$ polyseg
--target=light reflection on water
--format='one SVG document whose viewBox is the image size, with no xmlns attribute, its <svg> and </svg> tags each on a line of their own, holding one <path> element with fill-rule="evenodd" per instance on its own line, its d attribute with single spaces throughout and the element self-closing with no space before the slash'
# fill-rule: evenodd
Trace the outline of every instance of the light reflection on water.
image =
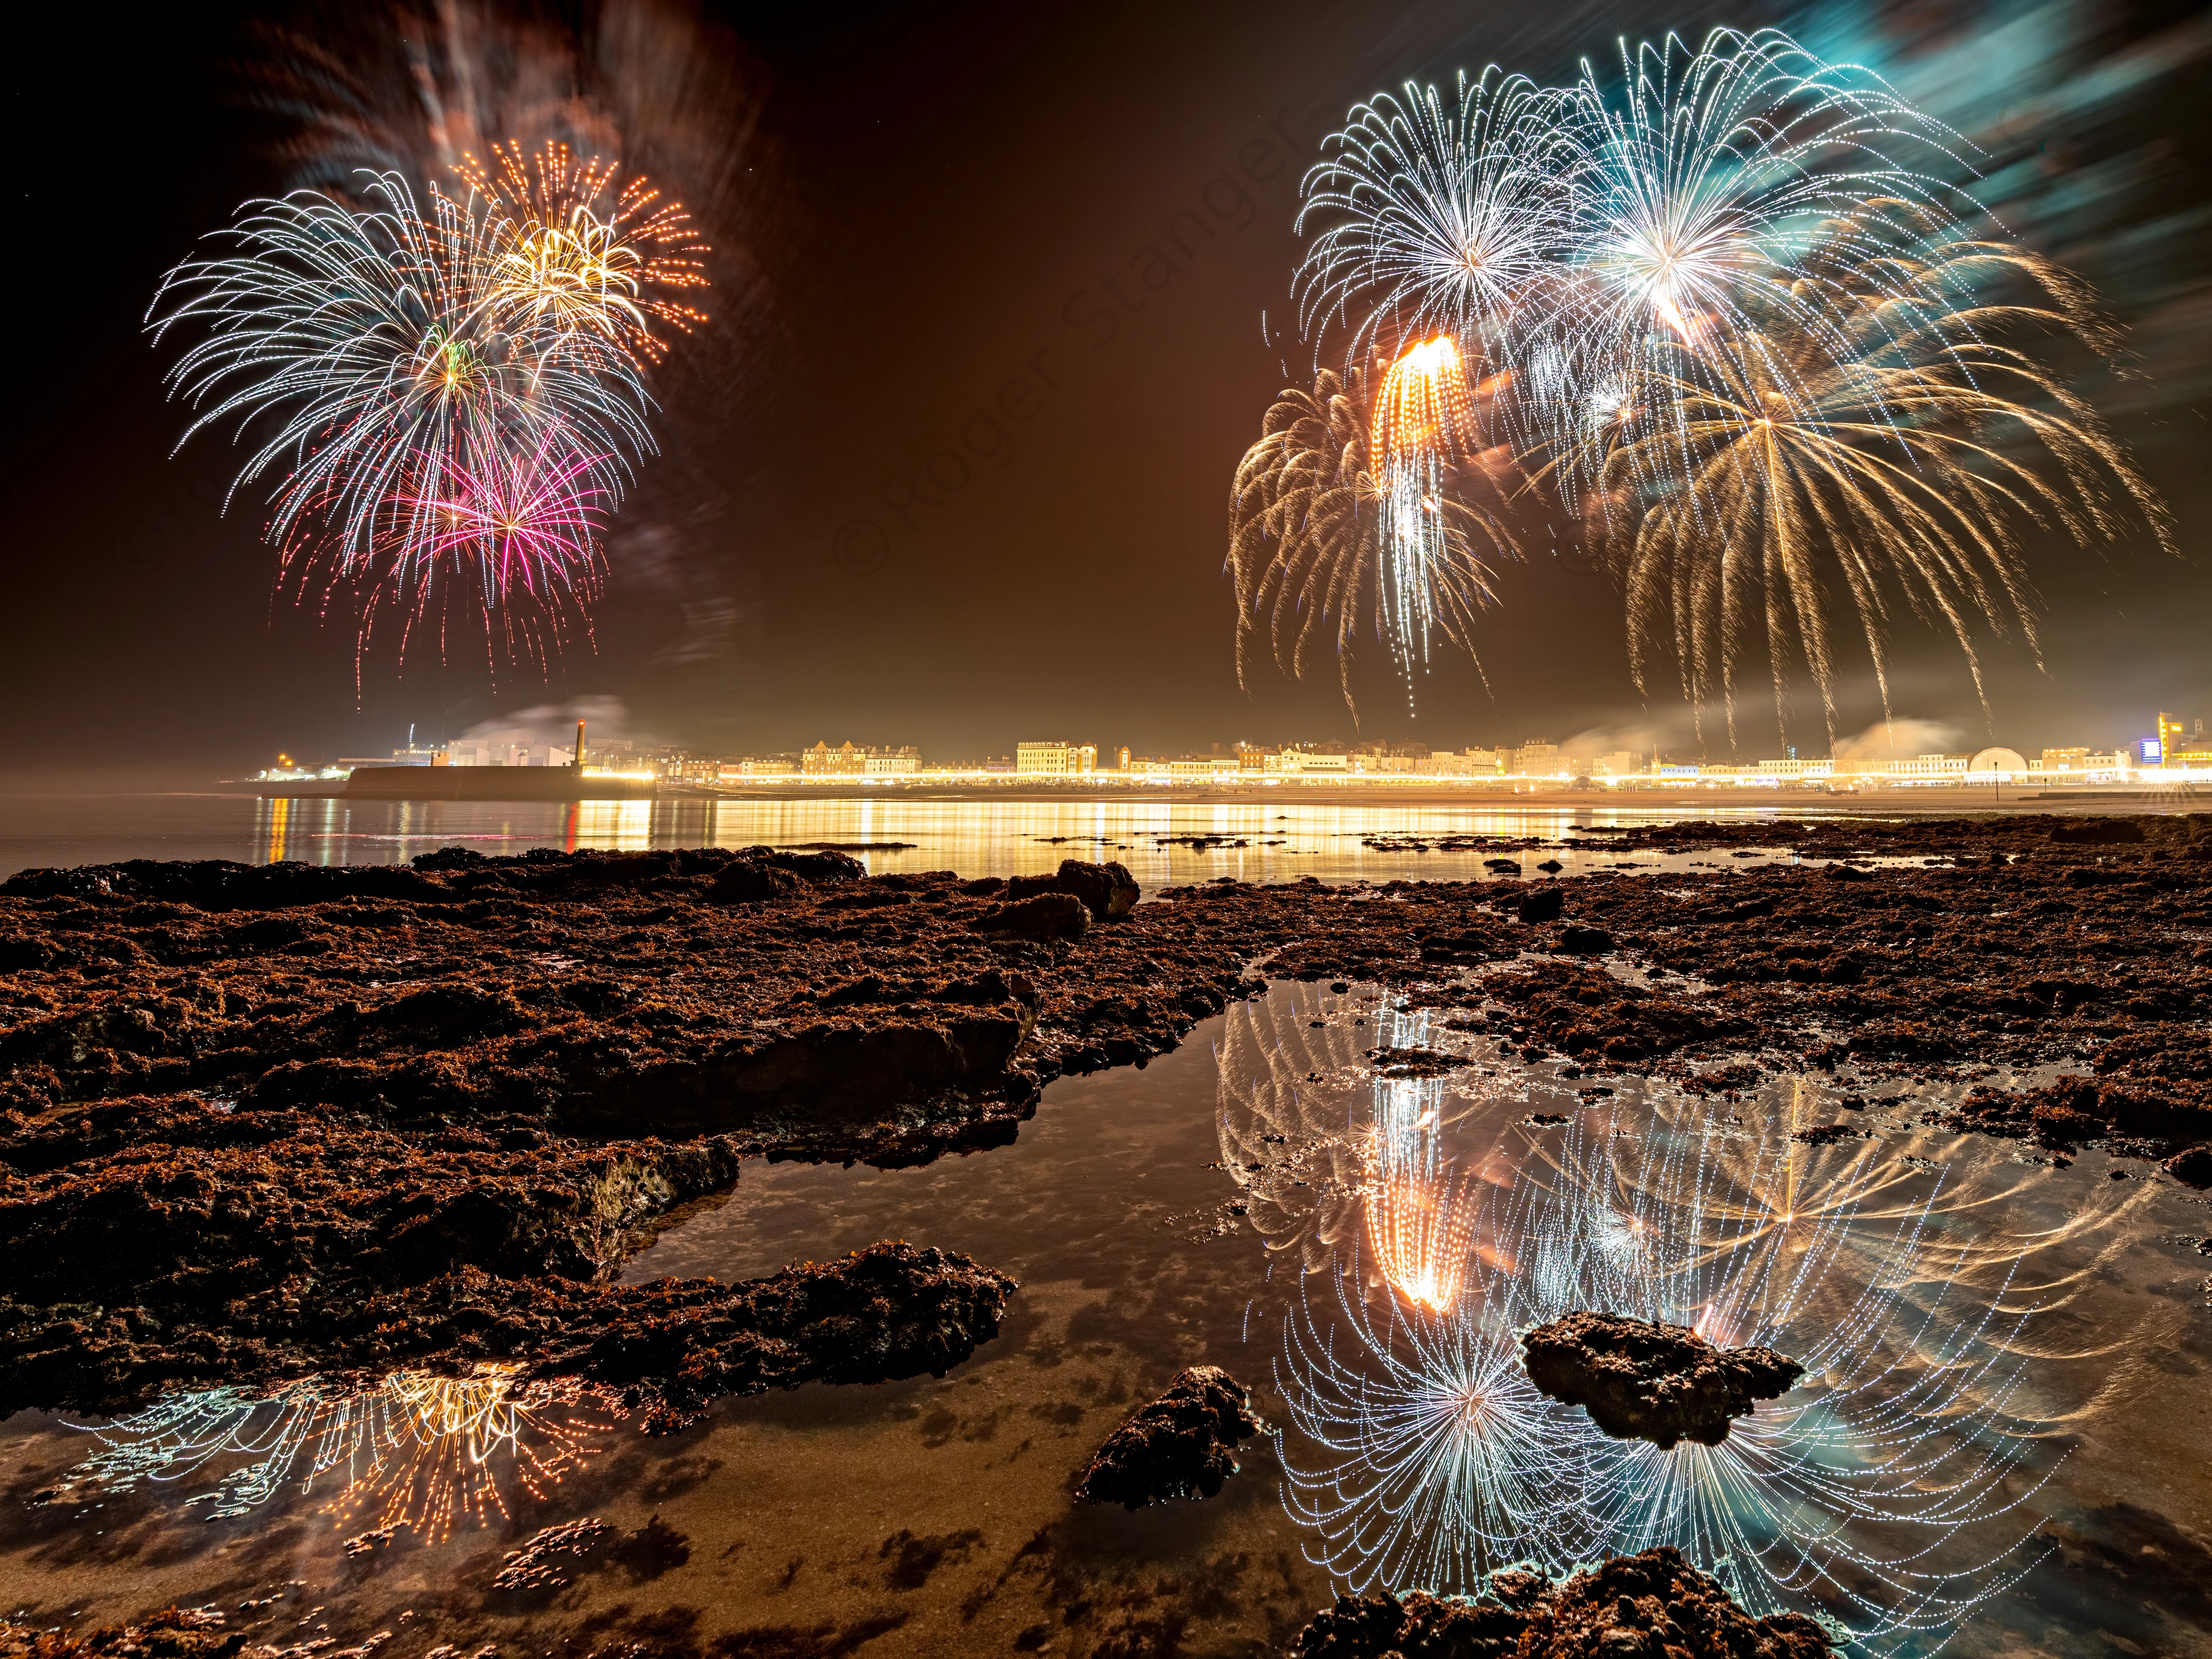
<svg viewBox="0 0 2212 1659">
<path fill-rule="evenodd" d="M 623 1450 L 568 1473 L 556 1508 L 510 1489 L 514 1531 L 591 1512 L 633 1528 L 663 1509 L 703 1563 L 754 1550 L 761 1573 L 726 1592 L 739 1625 L 781 1597 L 764 1542 L 802 1523 L 745 1506 L 755 1491 L 869 1494 L 805 1509 L 808 1559 L 839 1564 L 800 1620 L 858 1604 L 889 1534 L 984 1535 L 971 1565 L 898 1600 L 918 1651 L 975 1651 L 965 1607 L 1019 1590 L 1021 1552 L 1043 1526 L 1071 1529 L 1073 1560 L 1133 1551 L 1167 1582 L 1224 1559 L 1307 1561 L 1273 1594 L 1311 1607 L 1332 1583 L 1454 1582 L 1476 1563 L 1674 1537 L 1751 1596 L 1833 1607 L 1857 1627 L 1889 1626 L 1883 1649 L 1932 1644 L 1963 1602 L 1981 1595 L 1949 1650 L 1996 1653 L 2023 1630 L 2048 1652 L 2098 1652 L 2101 1629 L 2154 1651 L 2191 1651 L 2187 1575 L 2128 1582 L 2130 1562 L 2179 1563 L 2212 1520 L 2191 1415 L 2144 1406 L 2207 1364 L 2199 1259 L 2160 1240 L 2206 1229 L 2203 1206 L 2169 1186 L 2110 1181 L 2094 1154 L 2063 1174 L 2014 1162 L 2009 1148 L 1915 1127 L 1912 1102 L 1873 1103 L 1881 1140 L 1815 1149 L 1785 1139 L 1864 1080 L 1772 1077 L 1739 1103 L 1700 1102 L 1630 1079 L 1609 1098 L 1392 1005 L 1382 992 L 1279 986 L 1148 1066 L 1059 1081 L 1014 1145 L 910 1170 L 750 1163 L 731 1198 L 668 1232 L 623 1275 L 750 1277 L 893 1236 L 966 1251 L 1023 1280 L 1006 1330 L 945 1379 L 728 1401 L 709 1425 L 667 1443 L 616 1436 Z M 1512 1333 L 1538 1316 L 1597 1299 L 1780 1347 L 1812 1367 L 1799 1401 L 1765 1403 L 1719 1452 L 1596 1441 L 1577 1415 L 1532 1395 Z M 1256 1389 L 1279 1439 L 1246 1447 L 1246 1472 L 1221 1499 L 1140 1517 L 1071 1512 L 1066 1485 L 1130 1401 L 1194 1362 L 1222 1363 Z M 329 1492 L 290 1487 L 248 1516 L 200 1527 L 173 1500 L 84 1510 L 78 1530 L 129 1523 L 96 1583 L 106 1613 L 205 1595 L 233 1539 L 318 1511 Z M 1384 1045 L 1480 1050 L 1476 1065 L 1434 1079 L 1380 1079 L 1364 1051 Z M 87 1438 L 30 1415 L 9 1425 L 10 1462 L 64 1468 Z M 335 1631 L 390 1624 L 401 1591 L 367 1579 L 331 1596 Z M 35 1534 L 0 1520 L 0 1583 L 34 1584 L 53 1512 Z M 1263 1635 L 1283 1611 L 1243 1582 L 1210 1590 L 1229 1630 Z M 449 1546 L 420 1547 L 408 1596 L 484 1557 L 465 1522 Z M 335 1515 L 300 1539 L 297 1573 L 337 1553 Z M 2063 1553 L 2006 1552 L 2046 1515 L 2063 1522 Z M 1030 1601 L 1007 1609 L 1004 1637 L 1063 1612 Z M 675 1498 L 683 1474 L 720 1466 L 721 1477 Z M 1912 1545 L 1946 1538 L 1922 1579 Z M 1444 1456 L 1406 1456 L 1409 1425 Z M 1374 1467 L 1395 1457 L 1396 1486 L 1377 1490 Z"/>
<path fill-rule="evenodd" d="M 1249 1187 L 1253 1224 L 1327 1280 L 1286 1317 L 1278 1384 L 1291 1407 L 1285 1503 L 1310 1532 L 1309 1555 L 1354 1589 L 1413 1585 L 1469 1594 L 1497 1567 L 1532 1559 L 1557 1575 L 1601 1555 L 1674 1543 L 1759 1612 L 1788 1609 L 1833 1618 L 1869 1653 L 1924 1650 L 2035 1563 L 2038 1488 L 2060 1468 L 2061 1370 L 2099 1368 L 2119 1338 L 2060 1341 L 2053 1320 L 2091 1285 L 2094 1255 L 2151 1189 L 2106 1182 L 2053 1214 L 2037 1173 L 1981 1159 L 1930 1171 L 1887 1140 L 1817 1149 L 1790 1137 L 1838 1115 L 1819 1089 L 1787 1079 L 1737 1111 L 1649 1085 L 1569 1107 L 1563 1124 L 1528 1121 L 1526 1075 L 1511 1067 L 1469 1079 L 1372 1078 L 1344 1092 L 1364 1046 L 1474 1048 L 1424 1014 L 1377 1008 L 1369 1027 L 1312 1024 L 1307 995 L 1279 995 L 1231 1013 L 1218 1096 L 1224 1160 Z M 1516 1334 L 1533 1325 L 1588 1310 L 1692 1327 L 1717 1345 L 1767 1345 L 1802 1363 L 1805 1377 L 1710 1447 L 1610 1440 L 1580 1411 L 1540 1395 L 1520 1365 Z M 1301 1161 L 1306 1149 L 1325 1149 L 1329 1179 Z"/>
<path fill-rule="evenodd" d="M 1686 818 L 1753 820 L 1776 817 L 1769 809 L 1342 805 L 1296 800 L 1200 804 L 1158 796 L 1030 800 L 678 799 L 572 803 L 349 802 L 341 798 L 118 795 L 0 799 L 0 876 L 27 867 L 107 862 L 129 858 L 225 858 L 260 864 L 289 859 L 319 865 L 393 864 L 447 843 L 498 856 L 543 847 L 621 850 L 766 844 L 908 842 L 910 847 L 855 852 L 872 873 L 951 868 L 968 876 L 1048 872 L 1064 857 L 1123 861 L 1146 890 L 1227 875 L 1254 881 L 1483 878 L 1482 853 L 1366 848 L 1362 838 L 1385 834 L 1558 838 L 1568 824 L 1641 825 Z M 1641 870 L 1757 866 L 1717 854 L 1621 854 L 1599 846 L 1531 854 L 1558 858 L 1569 876 L 1628 863 Z M 1193 848 L 1175 839 L 1212 836 L 1244 844 Z"/>
</svg>

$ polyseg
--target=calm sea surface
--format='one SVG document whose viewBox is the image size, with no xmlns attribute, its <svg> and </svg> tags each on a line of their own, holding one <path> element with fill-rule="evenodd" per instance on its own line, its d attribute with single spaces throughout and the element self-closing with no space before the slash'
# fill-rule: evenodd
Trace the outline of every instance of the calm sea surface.
<svg viewBox="0 0 2212 1659">
<path fill-rule="evenodd" d="M 552 805 L 515 803 L 383 803 L 201 794 L 0 797 L 0 872 L 144 858 L 296 860 L 321 865 L 395 864 L 442 845 L 463 845 L 494 856 L 542 847 L 623 849 L 833 843 L 854 848 L 872 873 L 950 868 L 970 876 L 1050 871 L 1065 856 L 1123 861 L 1146 890 L 1228 874 L 1252 881 L 1480 878 L 1481 852 L 1376 851 L 1363 843 L 1377 836 L 1478 835 L 1554 838 L 1569 826 L 1645 824 L 1690 817 L 1741 819 L 1777 817 L 1767 809 L 1585 809 L 1249 803 L 1194 805 L 1164 799 L 1032 801 L 687 799 Z M 1602 848 L 1558 854 L 1572 874 L 1621 862 Z M 1187 845 L 1192 837 L 1224 838 L 1202 850 Z M 1662 868 L 1657 854 L 1644 854 L 1638 867 Z"/>
<path fill-rule="evenodd" d="M 891 1237 L 968 1252 L 1022 1280 L 1002 1334 L 945 1377 L 726 1401 L 682 1435 L 647 1438 L 610 1403 L 401 1373 L 377 1390 L 200 1391 L 115 1425 L 23 1412 L 0 1427 L 0 1607 L 46 1627 L 209 1605 L 305 1659 L 557 1654 L 1228 1656 L 1274 1652 L 1336 1590 L 1382 1584 L 1465 1588 L 1484 1569 L 1525 1559 L 1559 1571 L 1604 1551 L 1674 1541 L 1755 1606 L 1816 1612 L 1865 1652 L 2093 1656 L 2212 1653 L 2212 1333 L 2204 1198 L 2093 1152 L 2059 1171 L 2006 1144 L 1943 1133 L 1920 1114 L 1960 1086 L 1769 1069 L 1737 1098 L 1692 1097 L 1658 1079 L 1569 1078 L 1368 987 L 1276 986 L 1147 1066 L 1055 1083 L 1013 1145 L 908 1170 L 752 1162 L 729 1195 L 669 1227 L 622 1275 L 745 1278 Z M 0 811 L 7 868 L 149 856 L 386 863 L 438 845 L 635 847 L 908 841 L 869 865 L 1011 874 L 1077 856 L 1121 858 L 1148 887 L 1229 873 L 1255 878 L 1480 875 L 1479 854 L 1380 853 L 1361 843 L 1378 832 L 1554 834 L 1563 816 L 1443 809 L 917 802 L 386 807 L 186 796 L 14 802 Z M 1526 1384 L 1515 1333 L 1577 1306 L 1657 1316 L 1792 1354 L 1807 1375 L 1713 1449 L 1613 1442 Z M 1071 1486 L 1100 1439 L 1184 1364 L 1223 1364 L 1250 1387 L 1268 1426 L 1218 1498 L 1130 1513 L 1073 1505 Z M 588 1516 L 620 1535 L 542 1591 L 494 1589 L 504 1553 L 538 1529 Z M 1470 1063 L 1437 1079 L 1384 1078 L 1369 1052 L 1384 1045 L 1454 1049 Z M 1792 1138 L 1837 1121 L 1876 1132 L 1829 1146 Z M 1249 844 L 1198 852 L 1172 839 L 1210 835 Z M 1562 854 L 1571 870 L 1625 860 Z"/>
</svg>

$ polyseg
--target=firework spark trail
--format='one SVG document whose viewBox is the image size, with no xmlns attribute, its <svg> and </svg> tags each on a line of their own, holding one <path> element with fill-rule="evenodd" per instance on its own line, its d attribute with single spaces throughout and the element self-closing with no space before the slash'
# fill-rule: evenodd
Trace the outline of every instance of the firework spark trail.
<svg viewBox="0 0 2212 1659">
<path fill-rule="evenodd" d="M 1240 461 L 1231 499 L 1229 564 L 1239 600 L 1237 661 L 1241 684 L 1252 641 L 1267 638 L 1279 666 L 1302 676 L 1316 642 L 1334 642 L 1346 702 L 1355 708 L 1350 678 L 1352 648 L 1370 615 L 1409 684 L 1432 629 L 1473 654 L 1474 619 L 1493 598 L 1494 573 L 1477 548 L 1511 556 L 1518 545 L 1496 510 L 1463 499 L 1464 488 L 1444 489 L 1445 433 L 1440 428 L 1418 453 L 1373 461 L 1370 409 L 1353 382 L 1325 369 L 1310 389 L 1286 388 L 1268 413 L 1261 437 Z M 1466 384 L 1455 357 L 1448 370 L 1438 362 L 1434 376 Z"/>
<path fill-rule="evenodd" d="M 563 333 L 580 331 L 617 346 L 641 366 L 661 360 L 668 344 L 652 331 L 655 323 L 687 333 L 706 321 L 704 314 L 676 296 L 708 285 L 702 257 L 708 252 L 680 204 L 664 202 L 648 181 L 634 176 L 617 187 L 617 167 L 597 157 L 580 158 L 551 141 L 527 157 L 518 143 L 495 147 L 489 167 L 467 161 L 457 171 L 510 226 L 491 272 L 492 303 L 504 315 L 550 323 Z"/>
<path fill-rule="evenodd" d="M 398 173 L 367 174 L 360 210 L 316 191 L 249 204 L 237 224 L 216 235 L 234 244 L 227 256 L 184 261 L 166 276 L 148 316 L 157 343 L 179 327 L 204 331 L 169 370 L 168 382 L 195 410 L 183 441 L 211 425 L 259 434 L 231 489 L 277 475 L 266 532 L 287 578 L 320 569 L 325 605 L 342 589 L 361 595 L 363 648 L 381 610 L 405 617 L 408 633 L 441 608 L 483 617 L 489 650 L 510 592 L 540 601 L 543 586 L 510 589 L 507 578 L 546 574 L 549 560 L 577 573 L 567 597 L 578 601 L 597 592 L 597 536 L 642 459 L 655 452 L 643 371 L 665 350 L 652 325 L 690 328 L 700 316 L 672 295 L 705 283 L 683 212 L 635 179 L 617 191 L 611 167 L 550 147 L 533 161 L 501 150 L 477 190 L 415 191 Z M 562 631 L 526 623 L 520 633 L 542 647 Z M 503 545 L 488 567 L 486 538 Z"/>
<path fill-rule="evenodd" d="M 305 1494 L 327 1475 L 342 1483 L 324 1510 L 348 1524 L 368 1516 L 380 1525 L 404 1524 L 429 1540 L 442 1539 L 460 1525 L 508 1515 L 507 1487 L 539 1497 L 598 1449 L 587 1437 L 607 1431 L 618 1410 L 611 1396 L 573 1382 L 523 1382 L 512 1365 L 487 1365 L 459 1378 L 418 1371 L 395 1372 L 374 1389 L 337 1388 L 311 1379 L 264 1394 L 229 1386 L 170 1395 L 143 1412 L 90 1430 L 104 1446 L 63 1478 L 65 1490 L 117 1493 L 146 1481 L 170 1486 L 220 1467 L 214 1487 L 186 1499 L 212 1520 L 244 1516 L 293 1487 Z"/>
<path fill-rule="evenodd" d="M 1323 142 L 1323 159 L 1304 176 L 1297 231 L 1322 221 L 1293 283 L 1302 332 L 1316 336 L 1330 321 L 1352 321 L 1353 355 L 1442 331 L 1468 344 L 1477 363 L 1511 372 L 1529 335 L 1525 315 L 1557 282 L 1559 251 L 1569 237 L 1572 176 L 1580 157 L 1565 137 L 1567 94 L 1492 69 L 1471 82 L 1462 76 L 1455 110 L 1434 88 L 1407 82 L 1403 100 L 1387 94 L 1353 108 L 1346 128 Z"/>
<path fill-rule="evenodd" d="M 1802 659 L 1816 683 L 1832 742 L 1837 721 L 1822 570 L 1838 569 L 1869 648 L 1887 714 L 1889 681 L 1884 640 L 1898 603 L 1952 633 L 1988 706 L 1974 625 L 2019 629 L 2039 662 L 2034 601 L 2018 532 L 2021 524 L 2051 526 L 2081 546 L 2116 539 L 2139 522 L 2171 544 L 2166 514 L 2092 410 L 2026 351 L 1990 337 L 2000 330 L 2076 328 L 2057 276 L 2039 262 L 1969 242 L 1944 246 L 1910 262 L 1885 255 L 1872 275 L 1843 234 L 1818 253 L 1826 306 L 1856 346 L 1847 355 L 1781 319 L 1757 332 L 1758 349 L 1713 353 L 1647 371 L 1634 396 L 1650 413 L 1580 453 L 1605 498 L 1644 497 L 1655 476 L 1680 477 L 1607 544 L 1628 598 L 1632 665 L 1641 685 L 1670 653 L 1692 703 L 1735 702 L 1734 664 L 1754 640 L 1769 663 L 1779 714 L 1790 661 Z M 1944 307 L 1926 298 L 1960 284 L 1956 272 L 1995 264 L 2039 284 L 2055 303 Z M 1759 325 L 1754 310 L 1730 328 Z M 1899 295 L 1907 272 L 1919 294 Z"/>
<path fill-rule="evenodd" d="M 1863 266 L 1911 247 L 1918 237 L 1898 221 L 1860 216 L 1871 198 L 1903 201 L 1937 232 L 1954 222 L 1951 204 L 1963 200 L 1933 167 L 1963 170 L 1954 134 L 1910 106 L 1863 69 L 1823 63 L 1781 33 L 1722 30 L 1693 52 L 1676 36 L 1632 48 L 1623 41 L 1619 94 L 1612 96 L 1589 64 L 1565 106 L 1583 163 L 1568 171 L 1571 226 L 1565 251 L 1566 302 L 1538 325 L 1557 333 L 1554 367 L 1571 371 L 1537 392 L 1573 408 L 1587 403 L 1591 388 L 1634 383 L 1656 346 L 1759 356 L 1759 331 L 1742 326 L 1753 307 L 1849 357 L 1856 345 L 1828 314 L 1823 289 L 1792 280 L 1809 245 L 1834 238 L 1833 222 L 1850 223 Z"/>
<path fill-rule="evenodd" d="M 1480 424 L 1511 451 L 1481 482 L 1519 470 L 1581 526 L 1625 586 L 1638 686 L 1671 656 L 1692 708 L 1723 705 L 1734 744 L 1738 665 L 1763 658 L 1785 728 L 1790 680 L 1802 661 L 1835 736 L 1832 589 L 1847 594 L 1888 710 L 1887 635 L 1906 612 L 1951 635 L 1983 690 L 1978 629 L 2038 643 L 2021 532 L 2045 529 L 2087 550 L 2142 530 L 2174 551 L 2169 515 L 2094 412 L 2021 336 L 2116 355 L 2120 340 L 2078 277 L 2021 247 L 1970 234 L 1963 141 L 1861 67 L 1825 63 L 1780 33 L 1718 30 L 1693 51 L 1678 37 L 1621 48 L 1620 74 L 1550 90 L 1493 70 L 1461 86 L 1456 113 L 1433 88 L 1358 105 L 1306 177 L 1297 228 L 1312 238 L 1292 284 L 1310 336 L 1344 331 L 1348 362 L 1437 329 L 1485 379 Z M 1369 439 L 1361 454 L 1333 405 L 1346 385 L 1325 372 L 1313 395 L 1285 392 L 1237 475 L 1229 562 L 1240 597 L 1239 674 L 1249 636 L 1271 631 L 1280 665 L 1302 676 L 1321 617 L 1333 617 L 1348 703 L 1355 578 L 1375 560 L 1380 623 L 1411 692 L 1410 663 L 1427 658 L 1426 605 L 1457 623 L 1496 595 L 1436 551 L 1436 530 L 1474 479 Z M 1482 529 L 1494 547 L 1514 545 L 1499 514 L 1485 511 Z"/>
</svg>

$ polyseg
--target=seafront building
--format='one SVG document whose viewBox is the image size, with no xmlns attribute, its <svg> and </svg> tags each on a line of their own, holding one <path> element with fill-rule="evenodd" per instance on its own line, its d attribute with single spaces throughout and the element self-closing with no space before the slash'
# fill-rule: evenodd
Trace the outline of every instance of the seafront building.
<svg viewBox="0 0 2212 1659">
<path fill-rule="evenodd" d="M 832 778 L 911 776 L 921 771 L 918 750 L 911 745 L 900 748 L 862 748 L 848 741 L 834 750 L 823 741 L 804 751 L 799 758 L 801 776 Z"/>
<path fill-rule="evenodd" d="M 1096 771 L 1098 750 L 1095 744 L 1073 744 L 1061 741 L 1024 741 L 1017 744 L 1014 770 L 1018 775 L 1041 776 L 1089 775 Z"/>
</svg>

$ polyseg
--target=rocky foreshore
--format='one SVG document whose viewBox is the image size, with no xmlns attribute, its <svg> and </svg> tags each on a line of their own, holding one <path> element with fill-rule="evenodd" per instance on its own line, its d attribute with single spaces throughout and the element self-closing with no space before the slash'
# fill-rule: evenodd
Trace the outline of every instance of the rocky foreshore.
<svg viewBox="0 0 2212 1659">
<path fill-rule="evenodd" d="M 2087 1080 L 2058 1101 L 1989 1091 L 1964 1103 L 1955 1126 L 2173 1161 L 2212 1139 L 2212 819 L 2174 817 L 1672 826 L 1616 836 L 1626 866 L 1535 891 L 1528 880 L 1171 888 L 1143 905 L 1119 866 L 1078 865 L 1010 884 L 937 872 L 869 878 L 842 854 L 759 849 L 483 857 L 450 848 L 399 868 L 145 863 L 22 873 L 0 885 L 0 1249 L 16 1267 L 0 1300 L 0 1415 L 28 1406 L 112 1412 L 178 1383 L 507 1359 L 600 1376 L 678 1420 L 718 1391 L 799 1376 L 804 1365 L 750 1360 L 763 1287 L 607 1283 L 674 1212 L 728 1188 L 752 1155 L 909 1164 L 1008 1140 L 1054 1076 L 1144 1061 L 1270 978 L 1379 981 L 1532 1056 L 1563 1055 L 1585 1070 L 1656 1072 L 1709 1090 L 1793 1066 L 1921 1073 L 2061 1061 Z M 863 1297 L 882 1320 L 914 1297 L 913 1336 L 877 1343 L 883 1364 L 939 1370 L 993 1330 L 1006 1280 L 947 1255 Z M 1644 845 L 1719 852 L 1711 869 L 1647 874 L 1629 854 Z M 582 1331 L 650 1330 L 626 1366 L 586 1358 Z M 1731 860 L 1751 839 L 1801 859 Z"/>
</svg>

